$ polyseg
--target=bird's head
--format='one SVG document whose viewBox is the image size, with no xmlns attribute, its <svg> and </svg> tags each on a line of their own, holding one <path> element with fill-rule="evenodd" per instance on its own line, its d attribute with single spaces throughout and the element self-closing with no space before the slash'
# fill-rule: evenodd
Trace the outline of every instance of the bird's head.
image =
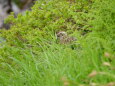
<svg viewBox="0 0 115 86">
<path fill-rule="evenodd" d="M 67 36 L 67 33 L 64 31 L 61 31 L 57 32 L 56 36 L 57 34 L 57 38 L 61 38 Z"/>
</svg>

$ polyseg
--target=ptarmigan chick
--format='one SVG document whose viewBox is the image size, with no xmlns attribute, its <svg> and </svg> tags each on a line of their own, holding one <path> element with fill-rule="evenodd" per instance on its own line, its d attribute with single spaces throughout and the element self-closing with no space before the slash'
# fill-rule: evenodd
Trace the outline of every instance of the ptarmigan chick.
<svg viewBox="0 0 115 86">
<path fill-rule="evenodd" d="M 57 35 L 57 39 L 58 39 L 60 44 L 66 44 L 70 43 L 77 40 L 76 39 L 76 38 L 68 36 L 66 32 L 64 31 L 60 31 L 55 35 Z"/>
</svg>

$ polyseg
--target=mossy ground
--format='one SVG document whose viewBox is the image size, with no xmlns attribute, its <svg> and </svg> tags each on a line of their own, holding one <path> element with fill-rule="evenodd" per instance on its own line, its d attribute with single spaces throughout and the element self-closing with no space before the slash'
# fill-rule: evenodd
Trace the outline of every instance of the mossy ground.
<svg viewBox="0 0 115 86">
<path fill-rule="evenodd" d="M 0 36 L 5 40 L 0 42 L 0 85 L 3 86 L 81 86 L 79 85 L 87 86 L 91 85 L 95 83 L 98 86 L 106 85 L 110 83 L 114 83 L 115 79 L 115 39 L 114 41 L 115 35 L 115 1 L 107 0 L 76 0 L 76 2 L 69 0 L 39 0 L 32 8 L 32 12 L 28 11 L 24 14 L 19 14 L 15 19 L 12 13 L 6 21 L 12 25 L 9 30 L 1 30 Z M 56 35 L 56 31 L 66 31 L 70 36 L 74 36 L 78 40 L 73 43 L 67 44 L 61 44 L 57 42 Z"/>
</svg>

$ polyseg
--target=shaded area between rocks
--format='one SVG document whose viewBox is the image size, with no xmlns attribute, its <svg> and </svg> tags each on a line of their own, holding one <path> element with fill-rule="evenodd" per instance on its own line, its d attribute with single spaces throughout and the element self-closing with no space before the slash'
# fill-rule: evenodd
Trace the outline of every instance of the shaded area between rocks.
<svg viewBox="0 0 115 86">
<path fill-rule="evenodd" d="M 0 29 L 5 28 L 5 29 L 9 29 L 10 25 L 8 24 L 4 24 L 4 19 L 6 19 L 11 12 L 14 12 L 16 16 L 18 13 L 22 13 L 26 10 L 30 9 L 30 8 L 34 3 L 35 0 L 0 0 Z"/>
</svg>

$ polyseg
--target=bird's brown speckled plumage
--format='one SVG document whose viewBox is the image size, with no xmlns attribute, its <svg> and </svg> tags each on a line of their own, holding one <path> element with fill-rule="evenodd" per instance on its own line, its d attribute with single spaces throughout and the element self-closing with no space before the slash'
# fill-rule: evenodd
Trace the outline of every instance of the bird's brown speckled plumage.
<svg viewBox="0 0 115 86">
<path fill-rule="evenodd" d="M 76 41 L 76 39 L 77 38 L 68 36 L 66 32 L 64 31 L 60 31 L 55 35 L 57 35 L 57 39 L 58 39 L 60 44 L 66 44 L 70 43 L 74 41 Z"/>
</svg>

